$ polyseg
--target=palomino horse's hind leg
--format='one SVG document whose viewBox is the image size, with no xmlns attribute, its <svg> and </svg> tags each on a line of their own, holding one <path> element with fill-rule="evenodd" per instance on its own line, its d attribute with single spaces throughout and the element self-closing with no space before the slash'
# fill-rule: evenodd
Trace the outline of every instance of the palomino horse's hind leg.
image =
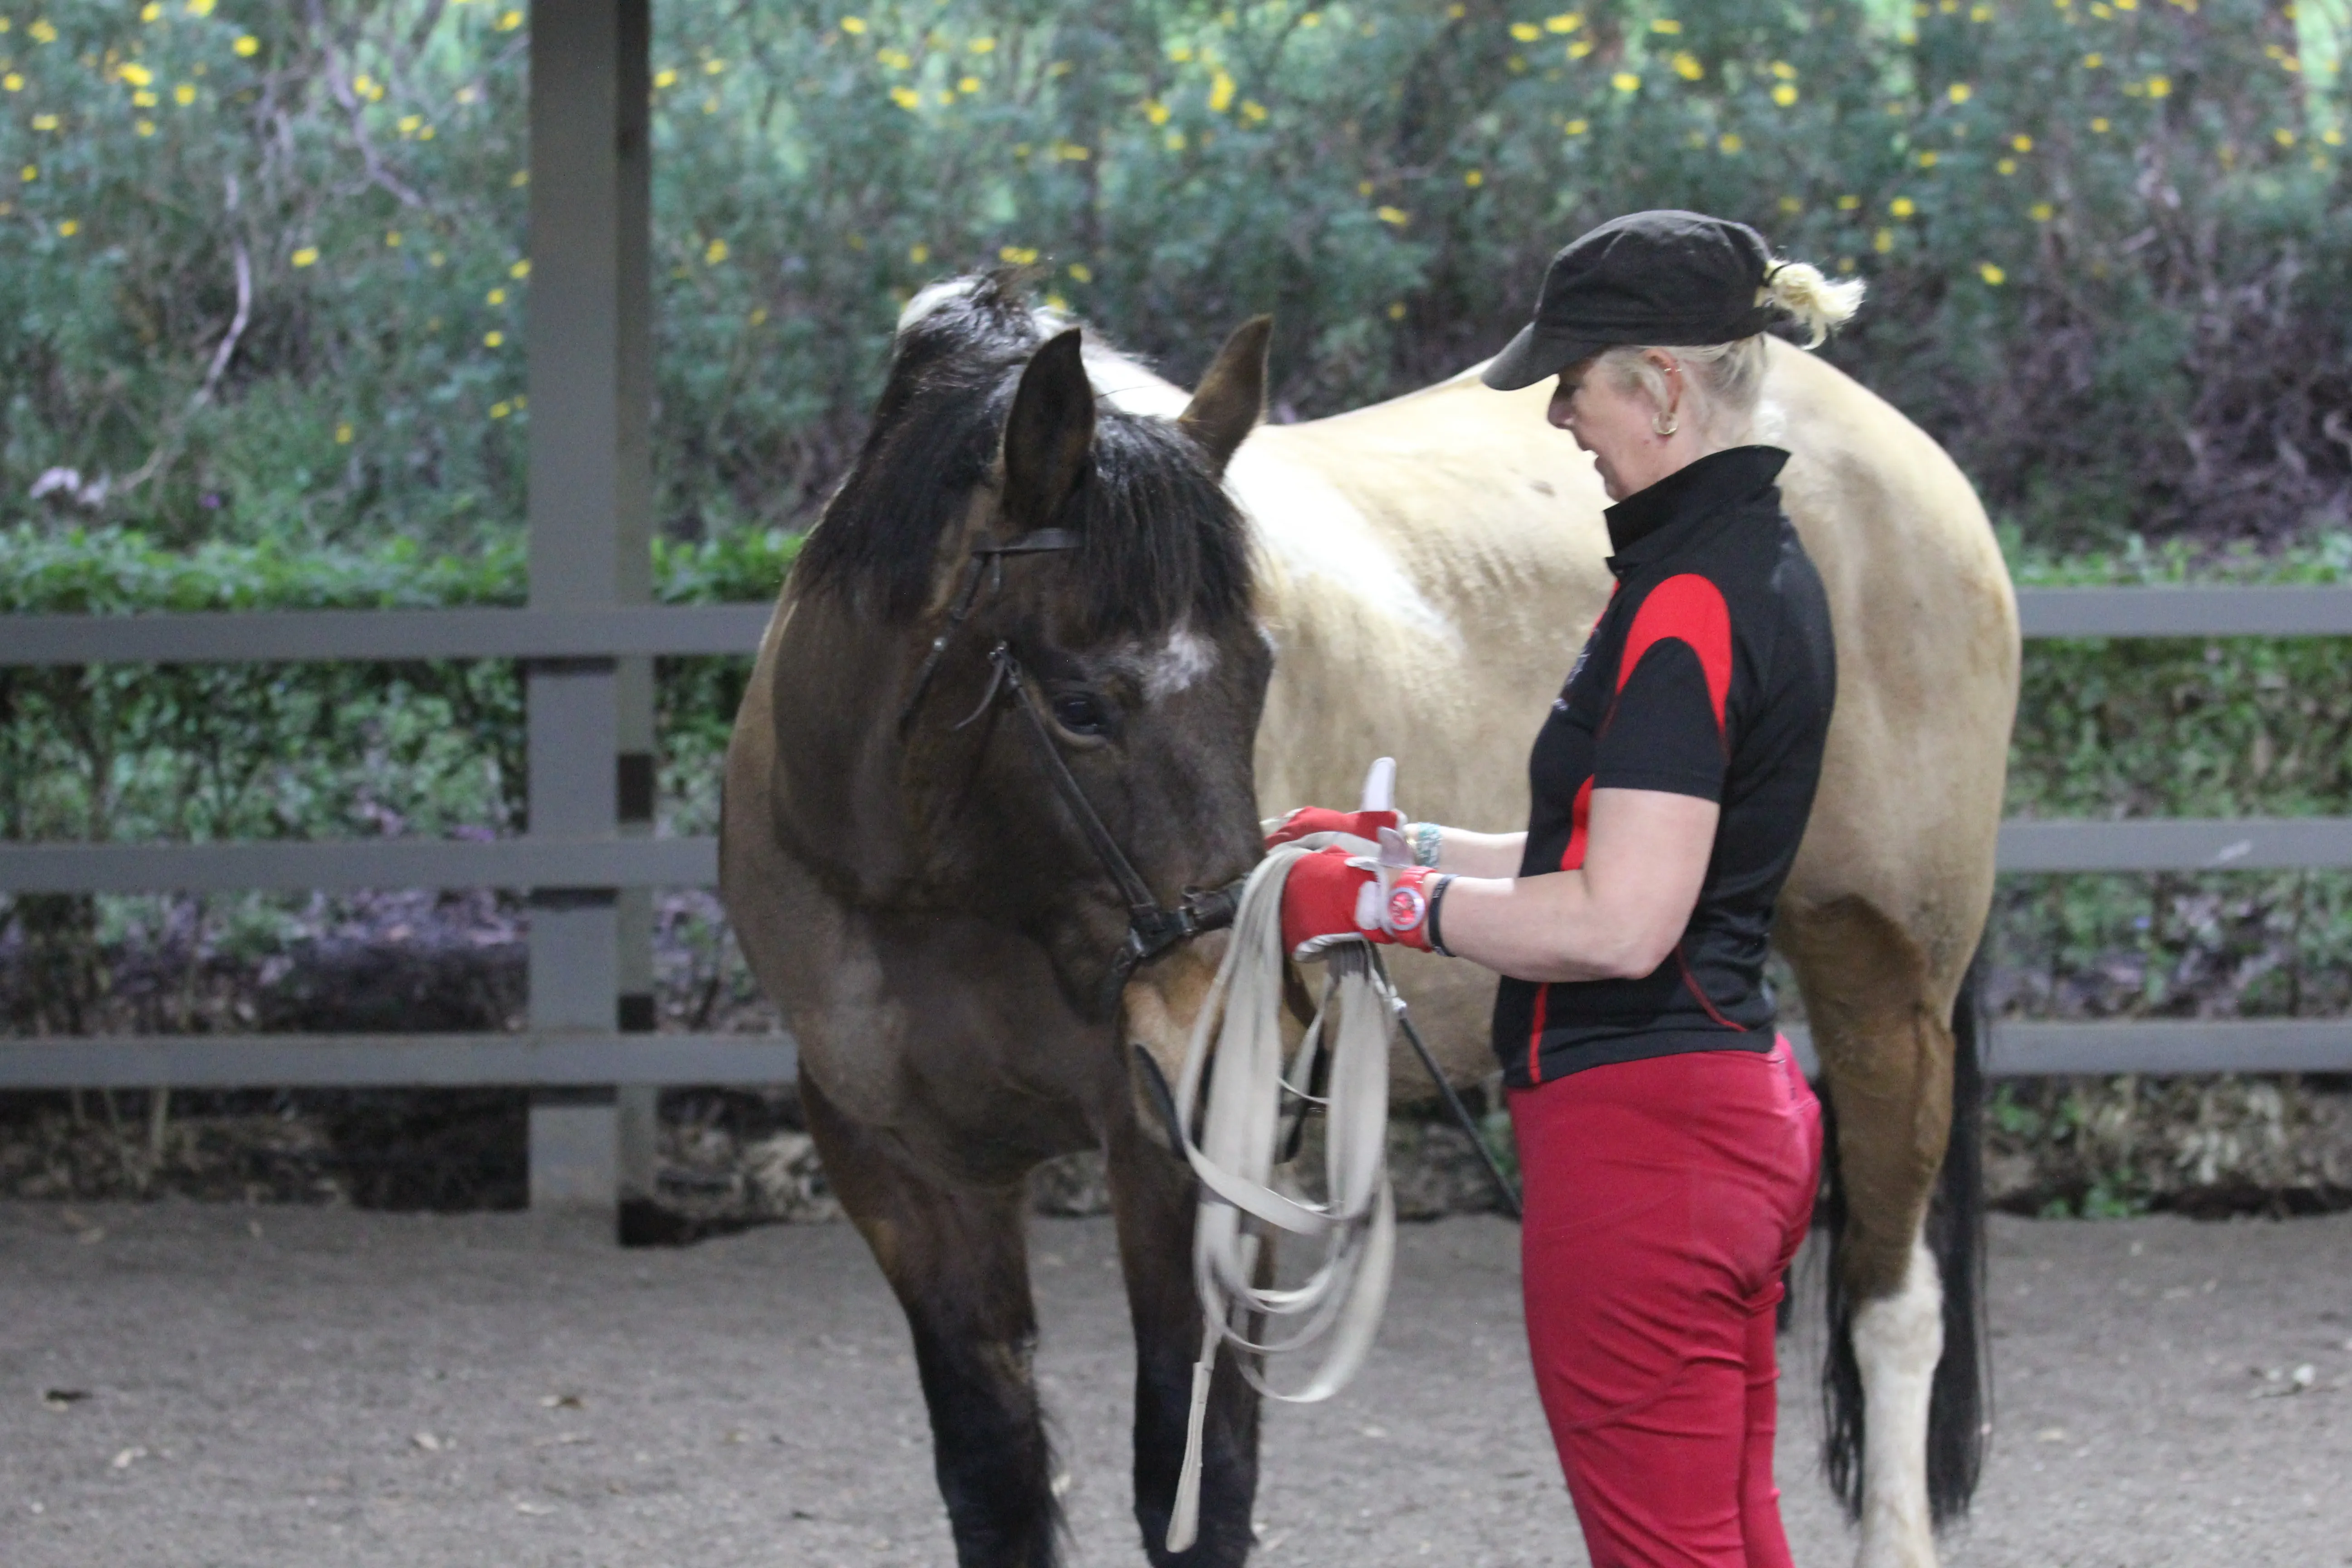
<svg viewBox="0 0 2352 1568">
<path fill-rule="evenodd" d="M 1927 1467 L 1931 1393 L 1943 1346 L 1943 1295 L 1936 1261 L 1922 1243 L 1923 1227 L 1946 1152 L 1951 1115 L 1953 1037 L 1930 997 L 1927 964 L 1911 936 L 1864 900 L 1848 897 L 1825 905 L 1784 909 L 1778 939 L 1798 972 L 1833 1117 L 1835 1176 L 1843 1215 L 1832 1279 L 1832 1477 L 1859 1479 L 1860 1568 L 1935 1568 Z M 1844 1356 L 1859 1377 L 1859 1406 L 1835 1367 Z M 1842 1450 L 1859 1432 L 1861 1453 Z"/>
<path fill-rule="evenodd" d="M 999 1189 L 950 1188 L 911 1171 L 831 1104 L 810 1077 L 802 1075 L 801 1099 L 830 1184 L 867 1242 L 905 1310 L 933 1432 L 935 1466 L 961 1568 L 1052 1568 L 1058 1560 L 1058 1510 L 1051 1489 L 1051 1457 L 1031 1367 L 1036 1332 L 1025 1249 L 1026 1184 Z"/>
<path fill-rule="evenodd" d="M 1258 1400 L 1225 1354 L 1217 1362 L 1206 1418 L 1198 1538 L 1187 1552 L 1171 1557 L 1164 1546 L 1186 1440 L 1192 1374 L 1204 1326 L 1192 1276 L 1192 1234 L 1197 1194 L 1188 1167 L 1129 1121 L 1109 1139 L 1108 1171 L 1137 1347 L 1134 1472 L 1135 1512 L 1151 1563 L 1195 1568 L 1226 1568 L 1242 1563 L 1249 1552 L 1257 1466 Z"/>
</svg>

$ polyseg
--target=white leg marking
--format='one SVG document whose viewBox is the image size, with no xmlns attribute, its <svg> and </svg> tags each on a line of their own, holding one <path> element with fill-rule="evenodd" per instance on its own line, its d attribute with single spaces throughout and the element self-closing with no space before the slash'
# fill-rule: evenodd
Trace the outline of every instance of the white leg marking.
<svg viewBox="0 0 2352 1568">
<path fill-rule="evenodd" d="M 1916 1237 L 1902 1288 L 1892 1296 L 1867 1303 L 1855 1312 L 1853 1333 L 1864 1395 L 1864 1509 L 1858 1568 L 1936 1568 L 1937 1559 L 1931 1531 L 1927 1480 L 1927 1436 L 1933 1374 L 1942 1351 L 1942 1289 L 1936 1261 Z"/>
</svg>

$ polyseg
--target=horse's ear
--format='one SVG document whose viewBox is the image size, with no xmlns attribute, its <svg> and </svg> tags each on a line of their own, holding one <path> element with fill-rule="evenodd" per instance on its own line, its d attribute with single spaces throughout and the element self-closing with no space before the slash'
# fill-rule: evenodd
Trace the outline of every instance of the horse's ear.
<svg viewBox="0 0 2352 1568">
<path fill-rule="evenodd" d="M 1214 472 L 1222 473 L 1234 452 L 1263 416 L 1272 316 L 1262 315 L 1244 322 L 1232 333 L 1203 376 L 1191 402 L 1179 419 L 1179 425 L 1202 448 Z"/>
<path fill-rule="evenodd" d="M 1082 362 L 1080 330 L 1073 329 L 1056 335 L 1035 353 L 1024 373 L 1003 435 L 1003 514 L 1010 526 L 1022 531 L 1052 526 L 1085 472 L 1089 459 L 1095 427 L 1094 391 Z"/>
</svg>

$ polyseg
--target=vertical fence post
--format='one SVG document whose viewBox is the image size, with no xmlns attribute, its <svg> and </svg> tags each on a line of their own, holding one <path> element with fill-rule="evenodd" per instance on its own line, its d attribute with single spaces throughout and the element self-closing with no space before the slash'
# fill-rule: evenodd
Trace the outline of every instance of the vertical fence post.
<svg viewBox="0 0 2352 1568">
<path fill-rule="evenodd" d="M 648 14 L 646 0 L 532 0 L 530 83 L 529 552 L 530 605 L 537 609 L 583 609 L 643 603 L 649 597 L 650 440 Z M 527 670 L 531 832 L 611 835 L 625 815 L 650 818 L 651 679 L 646 660 L 541 661 Z M 534 1028 L 594 1030 L 646 1026 L 651 1003 L 645 895 L 591 889 L 532 895 L 529 1005 Z M 614 1089 L 535 1092 L 530 1115 L 532 1205 L 610 1210 L 617 1200 L 621 1159 Z"/>
</svg>

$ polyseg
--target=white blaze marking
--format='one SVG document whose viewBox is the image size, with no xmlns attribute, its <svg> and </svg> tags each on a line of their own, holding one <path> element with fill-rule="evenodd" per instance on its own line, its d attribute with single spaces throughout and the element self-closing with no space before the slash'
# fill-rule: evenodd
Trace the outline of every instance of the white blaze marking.
<svg viewBox="0 0 2352 1568">
<path fill-rule="evenodd" d="M 1902 1288 L 1895 1295 L 1864 1304 L 1853 1316 L 1853 1338 L 1864 1393 L 1864 1517 L 1857 1568 L 1936 1568 L 1937 1558 L 1932 1536 L 1927 1482 L 1927 1440 L 1933 1376 L 1943 1346 L 1942 1290 L 1937 1263 L 1916 1237 Z"/>
<path fill-rule="evenodd" d="M 1215 667 L 1217 653 L 1214 644 L 1181 625 L 1170 634 L 1162 648 L 1144 663 L 1143 684 L 1147 699 L 1156 701 L 1186 689 Z"/>
</svg>

